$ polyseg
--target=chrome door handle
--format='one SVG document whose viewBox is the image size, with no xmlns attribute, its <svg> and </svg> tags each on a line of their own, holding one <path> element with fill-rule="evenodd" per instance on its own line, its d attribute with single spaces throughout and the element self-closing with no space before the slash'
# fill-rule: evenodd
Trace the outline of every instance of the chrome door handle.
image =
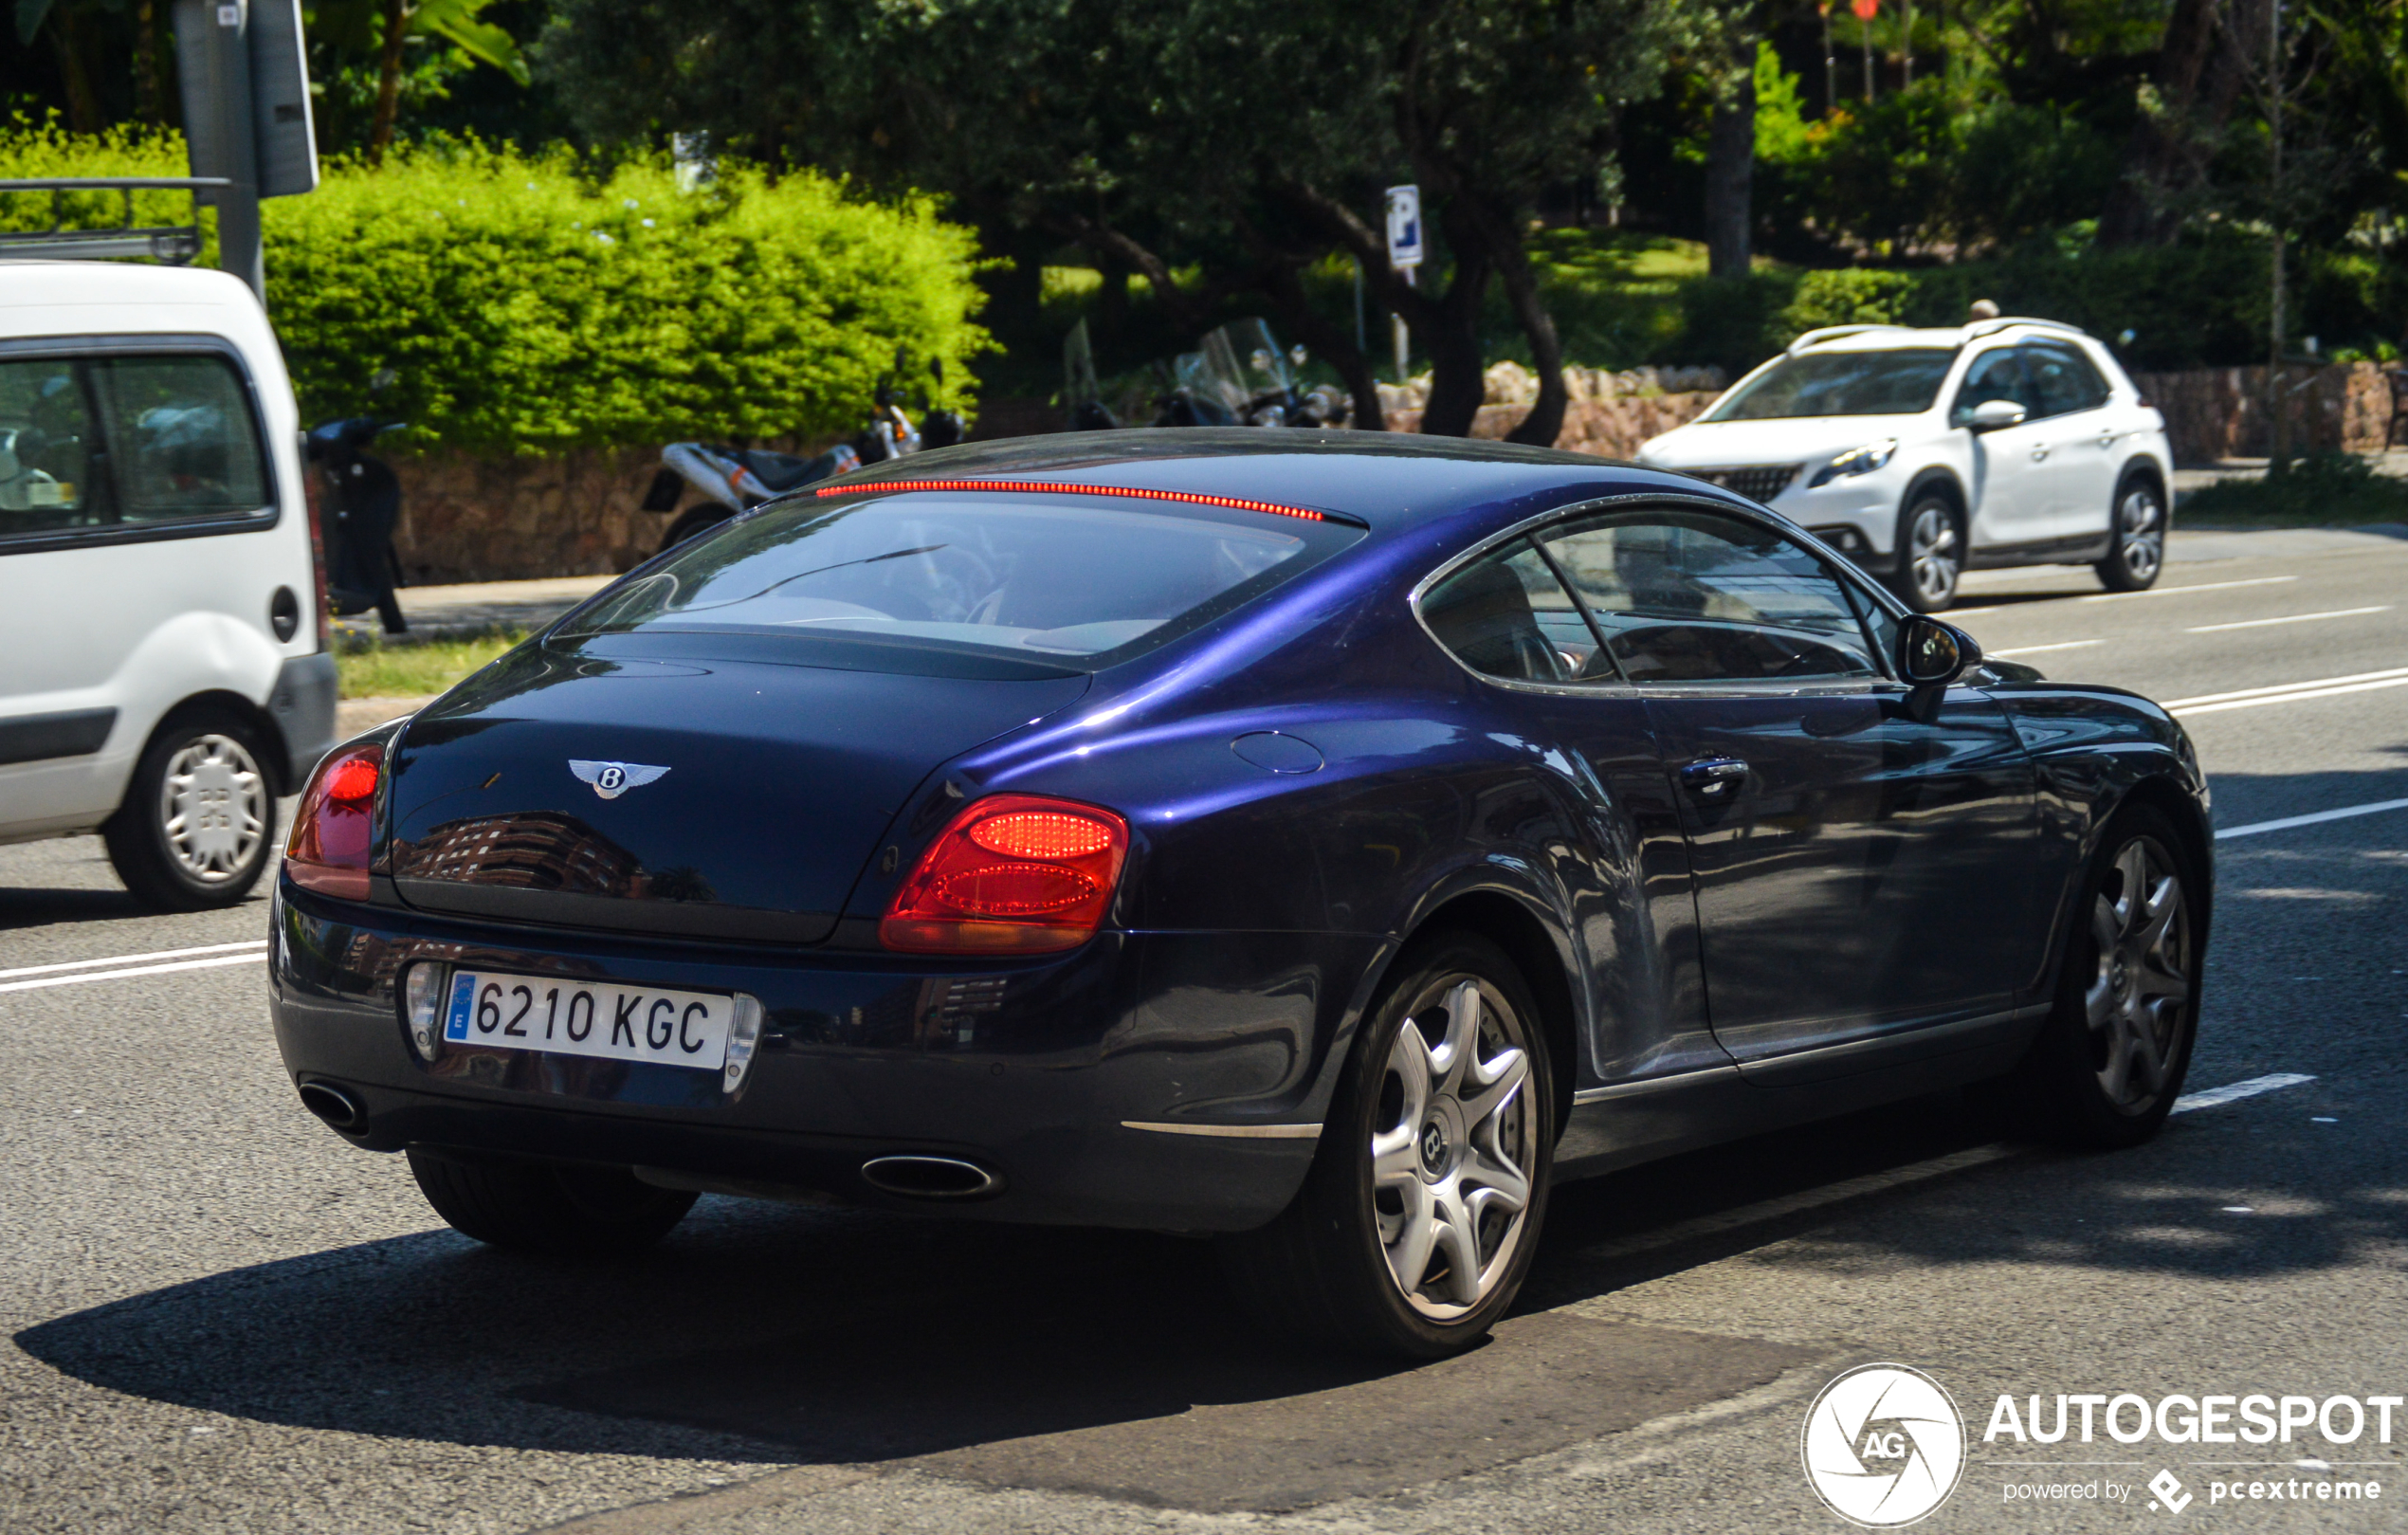
<svg viewBox="0 0 2408 1535">
<path fill-rule="evenodd" d="M 1691 791 L 1703 796 L 1724 796 L 1747 776 L 1749 768 L 1745 760 L 1730 758 L 1702 759 L 1687 765 L 1681 770 L 1682 780 Z"/>
<path fill-rule="evenodd" d="M 2032 448 L 2030 455 L 2031 459 L 2035 462 L 2044 460 L 2049 454 L 2050 448 L 2043 447 Z"/>
</svg>

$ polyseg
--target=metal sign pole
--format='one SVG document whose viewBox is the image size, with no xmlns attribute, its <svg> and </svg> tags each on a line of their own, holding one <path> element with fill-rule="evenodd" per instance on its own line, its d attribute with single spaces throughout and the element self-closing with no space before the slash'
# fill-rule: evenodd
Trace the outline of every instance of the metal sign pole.
<svg viewBox="0 0 2408 1535">
<path fill-rule="evenodd" d="M 1417 185 L 1409 184 L 1388 188 L 1386 197 L 1386 220 L 1390 266 L 1401 271 L 1408 287 L 1416 285 L 1417 268 L 1425 257 L 1420 202 Z M 1401 313 L 1392 314 L 1392 330 L 1397 382 L 1401 386 L 1408 381 L 1409 339 L 1406 322 Z"/>
<path fill-rule="evenodd" d="M 265 302 L 265 281 L 260 203 L 263 198 L 313 191 L 319 178 L 299 0 L 173 0 L 173 16 L 192 175 L 223 179 L 228 184 L 204 195 L 216 208 L 220 267 L 243 280 Z"/>
</svg>

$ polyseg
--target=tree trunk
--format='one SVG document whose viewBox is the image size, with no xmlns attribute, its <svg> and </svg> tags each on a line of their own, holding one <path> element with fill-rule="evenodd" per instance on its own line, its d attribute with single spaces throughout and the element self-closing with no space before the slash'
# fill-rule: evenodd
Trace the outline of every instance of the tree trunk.
<svg viewBox="0 0 2408 1535">
<path fill-rule="evenodd" d="M 85 56 L 84 30 L 79 10 L 61 4 L 51 12 L 51 37 L 67 100 L 69 129 L 78 134 L 98 134 L 104 128 L 102 114 Z"/>
<path fill-rule="evenodd" d="M 1731 75 L 1717 97 L 1710 119 L 1705 178 L 1705 216 L 1710 277 L 1736 278 L 1747 276 L 1751 265 L 1752 188 L 1756 103 L 1753 66 L 1755 40 L 1751 35 L 1737 51 Z"/>
<path fill-rule="evenodd" d="M 1419 429 L 1426 435 L 1469 436 L 1485 396 L 1485 358 L 1478 331 L 1478 317 L 1493 271 L 1489 256 L 1466 196 L 1449 197 L 1442 209 L 1440 222 L 1452 262 L 1450 283 L 1443 300 L 1422 306 L 1429 312 L 1414 324 L 1432 356 L 1432 389 Z"/>
<path fill-rule="evenodd" d="M 2151 76 L 2159 109 L 2138 117 L 2121 155 L 2126 172 L 2111 188 L 2100 215 L 2097 241 L 2102 248 L 2168 243 L 2179 233 L 2182 217 L 2170 201 L 2201 182 L 2216 137 L 2227 121 L 2247 79 L 2247 65 L 2235 50 L 2268 25 L 2269 0 L 2176 0 Z"/>
<path fill-rule="evenodd" d="M 159 39 L 155 0 L 138 0 L 136 9 L 135 68 L 137 116 L 144 121 L 155 124 L 165 122 L 158 80 Z"/>
<path fill-rule="evenodd" d="M 1475 216 L 1465 220 L 1467 234 L 1476 228 L 1487 261 L 1495 267 L 1517 320 L 1530 344 L 1540 388 L 1534 406 L 1508 434 L 1507 441 L 1551 448 L 1560 435 L 1568 403 L 1560 336 L 1541 296 L 1509 210 L 1483 205 L 1470 210 Z"/>
<path fill-rule="evenodd" d="M 380 57 L 378 95 L 367 151 L 370 166 L 378 168 L 393 136 L 405 37 L 405 0 L 383 0 L 383 38 Z"/>
</svg>

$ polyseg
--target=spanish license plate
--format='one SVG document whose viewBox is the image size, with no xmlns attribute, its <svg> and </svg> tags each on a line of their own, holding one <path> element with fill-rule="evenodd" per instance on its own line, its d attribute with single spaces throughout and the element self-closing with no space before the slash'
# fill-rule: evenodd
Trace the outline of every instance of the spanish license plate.
<svg viewBox="0 0 2408 1535">
<path fill-rule="evenodd" d="M 668 1065 L 718 1071 L 725 1065 L 736 1000 L 733 996 L 463 970 L 452 973 L 442 1034 L 447 1043 Z"/>
</svg>

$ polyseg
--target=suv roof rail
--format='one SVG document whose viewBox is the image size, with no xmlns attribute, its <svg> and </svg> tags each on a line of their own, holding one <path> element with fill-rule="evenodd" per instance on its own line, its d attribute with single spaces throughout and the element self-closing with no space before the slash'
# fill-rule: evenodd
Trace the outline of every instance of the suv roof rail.
<svg viewBox="0 0 2408 1535">
<path fill-rule="evenodd" d="M 233 184 L 224 177 L 99 177 L 0 180 L 0 194 L 43 192 L 51 193 L 51 228 L 38 231 L 0 231 L 0 257 L 22 255 L 68 259 L 102 259 L 146 256 L 169 265 L 186 265 L 199 253 L 202 242 L 196 215 L 190 225 L 136 228 L 133 215 L 133 195 L 136 191 L 188 191 L 195 194 L 228 188 Z M 64 229 L 63 200 L 70 192 L 112 191 L 121 193 L 123 216 L 120 226 L 96 230 Z"/>
<path fill-rule="evenodd" d="M 1786 355 L 1794 355 L 1811 346 L 1850 336 L 1879 331 L 1906 331 L 1913 327 L 1890 323 L 1858 323 L 1810 330 L 1794 339 L 1785 350 Z"/>
<path fill-rule="evenodd" d="M 1999 317 L 1975 322 L 1965 327 L 1966 340 L 1982 338 L 2009 328 L 2024 327 L 2056 331 L 2088 338 L 2089 333 L 2075 325 L 2052 320 L 2025 317 Z"/>
</svg>

